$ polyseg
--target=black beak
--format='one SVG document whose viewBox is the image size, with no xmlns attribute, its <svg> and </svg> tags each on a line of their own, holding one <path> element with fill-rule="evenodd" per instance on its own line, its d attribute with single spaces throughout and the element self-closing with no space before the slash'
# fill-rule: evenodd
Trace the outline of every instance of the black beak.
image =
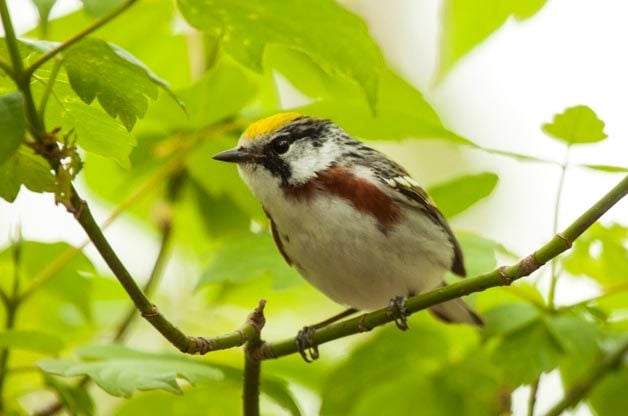
<svg viewBox="0 0 628 416">
<path fill-rule="evenodd" d="M 238 163 L 249 162 L 256 159 L 256 155 L 253 154 L 246 150 L 234 148 L 219 153 L 213 156 L 214 161 L 215 160 L 227 162 Z"/>
</svg>

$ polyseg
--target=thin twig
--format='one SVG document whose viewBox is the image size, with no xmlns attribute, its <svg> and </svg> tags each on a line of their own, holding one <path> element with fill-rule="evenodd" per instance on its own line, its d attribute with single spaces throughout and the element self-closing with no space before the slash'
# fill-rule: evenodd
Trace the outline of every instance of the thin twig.
<svg viewBox="0 0 628 416">
<path fill-rule="evenodd" d="M 558 416 L 568 409 L 573 407 L 583 400 L 592 389 L 611 371 L 619 367 L 621 364 L 625 355 L 628 354 L 628 339 L 626 339 L 615 351 L 608 355 L 595 367 L 592 370 L 588 376 L 575 384 L 567 390 L 562 400 L 561 400 L 545 414 L 547 416 Z"/>
<path fill-rule="evenodd" d="M 561 202 L 564 185 L 569 159 L 571 147 L 569 143 L 566 148 L 563 164 L 561 164 L 561 170 L 557 192 L 555 200 L 553 224 L 553 234 L 556 235 L 558 231 L 558 226 Z M 548 306 L 552 311 L 555 307 L 555 296 L 556 286 L 559 278 L 559 274 L 557 271 L 557 261 L 551 261 L 550 286 L 548 296 Z"/>
<path fill-rule="evenodd" d="M 530 416 L 534 416 L 535 412 L 535 408 L 537 400 L 537 395 L 540 382 L 540 376 L 538 376 L 535 380 L 530 387 L 530 392 L 528 402 L 528 406 L 527 415 Z"/>
<path fill-rule="evenodd" d="M 25 69 L 25 76 L 28 78 L 43 64 L 54 57 L 61 52 L 109 22 L 122 13 L 135 3 L 138 0 L 127 0 L 114 9 L 108 14 L 68 39 L 55 48 L 45 53 L 33 62 L 29 67 Z"/>
<path fill-rule="evenodd" d="M 260 412 L 259 405 L 260 379 L 261 375 L 261 362 L 260 347 L 262 346 L 261 335 L 261 331 L 265 323 L 264 310 L 265 304 L 265 300 L 260 300 L 258 306 L 250 316 L 247 321 L 247 325 L 253 326 L 255 330 L 248 340 L 245 346 L 245 359 L 243 377 L 243 416 L 259 416 Z"/>
<path fill-rule="evenodd" d="M 501 267 L 491 272 L 472 278 L 463 280 L 441 288 L 409 298 L 406 303 L 408 313 L 416 312 L 446 301 L 497 286 L 509 285 L 515 280 L 529 275 L 544 264 L 568 249 L 573 241 L 577 238 L 607 211 L 628 193 L 628 174 L 624 179 L 562 232 L 553 237 L 550 241 L 533 253 L 512 266 Z M 362 332 L 387 323 L 393 319 L 385 308 L 329 326 L 314 333 L 312 337 L 313 343 L 317 345 Z M 264 358 L 276 358 L 297 352 L 295 337 L 271 344 L 266 342 L 263 347 Z"/>
<path fill-rule="evenodd" d="M 45 111 L 48 99 L 53 90 L 54 84 L 61 67 L 62 61 L 61 59 L 56 59 L 52 68 L 51 73 L 45 85 L 45 88 L 41 98 L 39 107 L 38 112 L 43 124 L 45 117 Z"/>
</svg>

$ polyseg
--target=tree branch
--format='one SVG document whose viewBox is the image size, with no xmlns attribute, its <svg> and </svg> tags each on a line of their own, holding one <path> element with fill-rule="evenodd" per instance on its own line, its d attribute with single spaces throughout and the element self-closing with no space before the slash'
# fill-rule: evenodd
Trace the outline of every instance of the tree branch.
<svg viewBox="0 0 628 416">
<path fill-rule="evenodd" d="M 575 384 L 566 392 L 562 400 L 559 402 L 546 413 L 546 416 L 559 416 L 566 410 L 576 405 L 586 397 L 590 390 L 598 384 L 610 371 L 615 369 L 620 366 L 625 355 L 628 354 L 628 339 L 626 339 L 615 351 L 605 357 L 591 372 L 586 378 Z"/>
<path fill-rule="evenodd" d="M 408 313 L 416 312 L 446 301 L 497 286 L 509 285 L 515 280 L 529 275 L 550 260 L 570 248 L 573 241 L 602 216 L 607 211 L 628 193 L 628 174 L 624 179 L 562 232 L 553 237 L 550 241 L 531 254 L 514 265 L 502 267 L 474 278 L 466 279 L 438 289 L 409 298 L 406 303 Z M 359 333 L 387 323 L 394 320 L 385 308 L 367 314 L 332 325 L 315 332 L 312 338 L 314 343 L 318 345 L 337 339 Z M 276 358 L 297 352 L 296 341 L 294 337 L 274 344 L 264 344 L 262 348 L 264 358 Z"/>
<path fill-rule="evenodd" d="M 264 310 L 266 300 L 260 300 L 258 306 L 250 316 L 247 321 L 247 325 L 253 326 L 255 329 L 253 336 L 248 340 L 245 346 L 245 359 L 243 377 L 243 416 L 259 416 L 260 412 L 259 405 L 260 377 L 261 377 L 261 362 L 260 347 L 262 346 L 261 335 L 261 331 L 265 323 Z"/>
<path fill-rule="evenodd" d="M 173 205 L 178 199 L 183 181 L 184 173 L 180 172 L 170 178 L 165 213 L 161 213 L 158 220 L 161 233 L 161 241 L 159 250 L 149 277 L 142 289 L 149 296 L 152 292 L 154 287 L 158 282 L 162 274 L 166 261 L 172 234 L 172 213 Z M 123 340 L 131 323 L 137 315 L 137 310 L 131 307 L 127 313 L 126 317 L 119 326 L 113 339 L 114 342 L 119 342 Z"/>
<path fill-rule="evenodd" d="M 55 48 L 43 54 L 28 67 L 24 70 L 24 74 L 27 79 L 42 65 L 54 57 L 61 52 L 109 22 L 122 13 L 136 2 L 138 0 L 127 0 L 114 9 L 107 15 L 103 17 L 65 41 Z"/>
</svg>

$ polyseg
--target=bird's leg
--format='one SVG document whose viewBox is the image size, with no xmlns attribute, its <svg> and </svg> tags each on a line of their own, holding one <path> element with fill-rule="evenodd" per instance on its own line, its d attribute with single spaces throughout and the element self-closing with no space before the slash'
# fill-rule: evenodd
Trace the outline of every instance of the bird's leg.
<svg viewBox="0 0 628 416">
<path fill-rule="evenodd" d="M 407 322 L 407 310 L 405 304 L 407 298 L 402 296 L 396 296 L 390 300 L 388 307 L 388 315 L 393 318 L 396 325 L 400 330 L 404 331 L 409 329 Z"/>
<path fill-rule="evenodd" d="M 304 327 L 297 333 L 296 341 L 297 349 L 304 360 L 309 363 L 319 358 L 318 346 L 313 342 L 313 336 L 316 331 L 342 319 L 354 314 L 359 310 L 352 308 L 350 308 L 342 312 L 316 324 Z"/>
</svg>

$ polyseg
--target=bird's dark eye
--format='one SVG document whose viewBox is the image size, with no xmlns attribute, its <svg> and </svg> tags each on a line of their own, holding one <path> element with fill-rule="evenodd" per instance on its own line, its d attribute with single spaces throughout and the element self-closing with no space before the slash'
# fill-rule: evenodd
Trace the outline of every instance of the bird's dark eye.
<svg viewBox="0 0 628 416">
<path fill-rule="evenodd" d="M 272 147 L 276 154 L 283 154 L 287 152 L 291 144 L 290 140 L 284 139 L 278 139 L 274 141 L 273 140 Z"/>
</svg>

